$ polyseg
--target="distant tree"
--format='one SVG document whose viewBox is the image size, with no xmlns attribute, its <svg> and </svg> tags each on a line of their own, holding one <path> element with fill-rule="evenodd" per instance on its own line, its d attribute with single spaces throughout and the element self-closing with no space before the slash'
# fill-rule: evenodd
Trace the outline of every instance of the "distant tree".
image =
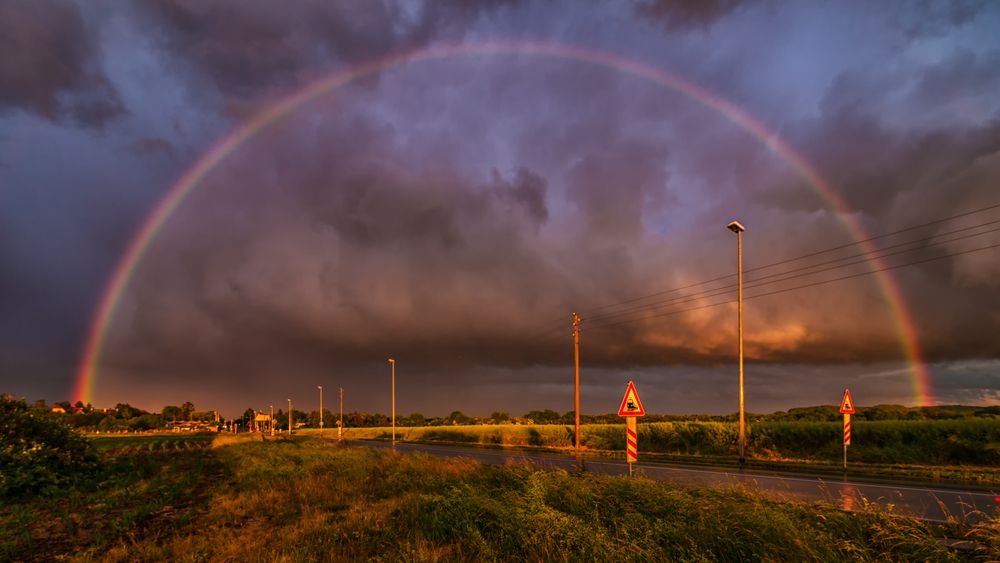
<svg viewBox="0 0 1000 563">
<path fill-rule="evenodd" d="M 194 404 L 188 401 L 181 405 L 181 409 L 185 420 L 190 420 L 191 416 L 195 409 Z"/>
<path fill-rule="evenodd" d="M 467 424 L 470 422 L 470 418 L 462 413 L 461 411 L 455 410 L 447 417 L 450 424 L 454 425 L 461 424 Z"/>
<path fill-rule="evenodd" d="M 145 414 L 145 412 L 126 403 L 119 403 L 114 407 L 115 417 L 122 419 L 128 419 Z"/>
<path fill-rule="evenodd" d="M 426 422 L 426 419 L 424 415 L 420 413 L 411 413 L 408 418 L 408 424 L 412 426 L 424 426 Z"/>
<path fill-rule="evenodd" d="M 162 410 L 162 416 L 165 421 L 175 421 L 183 416 L 183 413 L 181 408 L 177 406 L 165 406 Z"/>
<path fill-rule="evenodd" d="M 72 410 L 72 404 L 68 401 L 60 401 L 53 404 L 62 408 L 63 408 L 63 410 L 67 412 L 71 412 Z"/>
<path fill-rule="evenodd" d="M 494 411 L 490 416 L 491 421 L 497 424 L 508 422 L 510 420 L 510 416 L 507 412 L 499 411 Z"/>
<path fill-rule="evenodd" d="M 250 428 L 250 423 L 254 420 L 255 416 L 255 410 L 251 408 L 247 408 L 244 412 L 241 418 L 243 428 Z"/>
<path fill-rule="evenodd" d="M 561 417 L 559 413 L 550 409 L 546 409 L 543 411 L 531 411 L 523 417 L 529 419 L 537 423 L 554 423 L 559 421 Z"/>
<path fill-rule="evenodd" d="M 40 410 L 48 410 L 48 407 L 45 400 L 43 399 L 39 399 L 34 402 L 32 408 Z"/>
</svg>

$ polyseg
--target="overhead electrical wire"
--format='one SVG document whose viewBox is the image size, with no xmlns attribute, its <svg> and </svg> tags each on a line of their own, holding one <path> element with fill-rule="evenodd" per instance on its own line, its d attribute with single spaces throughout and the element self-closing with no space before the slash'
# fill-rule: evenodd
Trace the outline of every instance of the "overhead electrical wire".
<svg viewBox="0 0 1000 563">
<path fill-rule="evenodd" d="M 869 262 L 871 258 L 883 258 L 932 248 L 936 246 L 1000 231 L 996 228 L 942 240 L 934 240 L 950 235 L 978 229 L 1000 223 L 1000 218 L 970 226 L 955 229 L 925 237 L 884 246 L 869 253 L 859 253 L 752 278 L 744 283 L 744 290 L 758 288 Z M 599 329 L 714 307 L 732 303 L 731 299 L 713 303 L 610 322 L 603 322 L 622 315 L 642 313 L 703 299 L 708 299 L 736 291 L 737 284 L 732 284 L 706 289 L 664 300 L 632 306 L 625 309 L 583 318 L 590 328 Z M 744 274 L 755 272 L 875 241 L 999 208 L 999 203 L 911 226 L 848 243 L 814 251 L 802 255 L 743 270 Z M 1000 247 L 1000 243 L 974 249 L 952 253 L 804 284 L 743 297 L 747 300 L 870 275 L 877 273 Z M 737 277 L 736 272 L 590 309 L 591 312 L 611 309 Z M 529 341 L 555 339 L 560 331 L 570 329 L 561 319 L 553 319 L 550 323 L 560 323 L 532 336 Z M 893 252 L 888 251 L 920 243 L 927 244 Z M 864 259 L 847 262 L 856 258 Z M 817 270 L 823 266 L 831 266 Z"/>
<path fill-rule="evenodd" d="M 814 275 L 851 266 L 868 263 L 873 259 L 880 259 L 928 249 L 953 242 L 985 235 L 1000 231 L 1000 227 L 988 230 L 940 240 L 919 246 L 888 252 L 890 250 L 932 240 L 942 236 L 998 223 L 1000 219 L 972 227 L 965 228 L 929 237 L 888 246 L 878 249 L 871 253 L 861 253 L 800 267 L 750 279 L 744 282 L 744 289 L 748 289 Z M 636 312 L 663 307 L 668 305 L 704 297 L 708 297 L 737 290 L 738 285 L 734 283 L 724 286 L 711 288 L 661 301 L 656 301 L 601 315 L 586 317 L 591 322 L 612 318 Z M 819 270 L 820 266 L 828 266 Z"/>
<path fill-rule="evenodd" d="M 814 251 L 798 256 L 743 270 L 744 274 L 755 272 L 769 268 L 798 261 L 843 249 L 908 232 L 991 210 L 1000 208 L 1000 203 L 997 203 L 961 213 L 911 226 L 852 242 Z M 664 290 L 618 302 L 586 309 L 591 313 L 613 308 L 680 291 L 735 277 L 737 273 L 731 273 L 669 289 Z M 984 224 L 991 224 L 997 221 L 992 221 Z"/>
<path fill-rule="evenodd" d="M 823 280 L 748 296 L 744 296 L 744 301 L 748 300 L 802 289 L 870 275 L 878 273 L 930 262 L 959 256 L 996 248 L 1000 248 L 1000 242 L 978 248 L 955 252 L 919 260 L 852 274 L 830 279 Z M 719 302 L 644 316 L 640 318 L 622 320 L 614 322 L 594 325 L 590 325 L 591 329 L 605 328 L 649 319 L 675 315 L 686 312 L 715 307 L 733 303 L 732 299 Z"/>
</svg>

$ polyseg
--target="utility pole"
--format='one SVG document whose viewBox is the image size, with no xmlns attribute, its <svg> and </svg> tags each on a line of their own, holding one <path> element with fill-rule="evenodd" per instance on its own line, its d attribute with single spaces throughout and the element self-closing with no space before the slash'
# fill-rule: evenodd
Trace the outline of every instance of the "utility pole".
<svg viewBox="0 0 1000 563">
<path fill-rule="evenodd" d="M 273 438 L 274 434 L 274 418 L 273 405 L 270 405 L 270 413 L 269 426 L 270 434 Z"/>
<path fill-rule="evenodd" d="M 317 387 L 319 391 L 320 406 L 319 413 L 319 423 L 320 433 L 322 436 L 323 424 L 324 426 L 323 419 L 323 389 L 321 385 Z"/>
<path fill-rule="evenodd" d="M 744 364 L 743 341 L 743 281 L 742 258 L 742 232 L 746 230 L 742 224 L 735 220 L 726 226 L 737 235 L 738 249 L 738 312 L 739 366 L 739 464 L 742 469 L 745 464 L 745 427 L 744 404 Z"/>
<path fill-rule="evenodd" d="M 288 405 L 288 436 L 290 439 L 292 432 L 292 404 L 291 399 L 287 399 Z"/>
<path fill-rule="evenodd" d="M 338 430 L 338 440 L 342 440 L 343 430 L 343 389 L 341 386 L 339 390 L 340 402 L 340 410 Z"/>
<path fill-rule="evenodd" d="M 580 435 L 580 387 L 579 364 L 579 338 L 580 332 L 579 328 L 580 322 L 580 317 L 578 313 L 574 311 L 573 316 L 574 357 L 575 377 L 575 393 L 574 397 L 575 413 L 575 447 L 578 452 L 581 446 Z"/>
<path fill-rule="evenodd" d="M 392 445 L 395 446 L 396 439 L 395 426 L 395 410 L 394 373 L 395 361 L 392 357 L 388 359 L 391 366 L 391 407 L 392 429 Z"/>
</svg>

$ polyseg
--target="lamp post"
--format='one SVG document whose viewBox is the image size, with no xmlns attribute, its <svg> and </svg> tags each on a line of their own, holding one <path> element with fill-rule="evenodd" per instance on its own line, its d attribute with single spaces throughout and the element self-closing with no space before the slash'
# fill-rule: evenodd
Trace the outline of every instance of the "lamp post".
<svg viewBox="0 0 1000 563">
<path fill-rule="evenodd" d="M 342 439 L 343 431 L 343 389 L 341 386 L 339 390 L 340 404 L 340 411 L 338 429 L 338 440 Z"/>
<path fill-rule="evenodd" d="M 319 422 L 320 434 L 322 434 L 323 426 L 323 389 L 321 385 L 317 387 L 319 391 L 319 402 L 320 406 L 319 411 Z"/>
<path fill-rule="evenodd" d="M 288 405 L 288 436 L 290 439 L 292 432 L 292 404 L 291 399 L 287 399 Z"/>
<path fill-rule="evenodd" d="M 273 405 L 270 405 L 270 415 L 269 424 L 270 434 L 273 438 L 274 434 L 274 420 Z"/>
<path fill-rule="evenodd" d="M 742 224 L 734 220 L 726 227 L 737 235 L 738 273 L 738 343 L 739 383 L 739 464 L 742 469 L 745 464 L 745 430 L 744 407 L 744 370 L 743 347 L 743 296 L 742 285 L 743 281 L 742 262 L 742 232 L 746 230 Z"/>
<path fill-rule="evenodd" d="M 392 444 L 394 447 L 396 441 L 395 424 L 395 409 L 394 374 L 395 360 L 389 357 L 388 361 L 391 367 L 391 408 L 392 430 Z"/>
</svg>

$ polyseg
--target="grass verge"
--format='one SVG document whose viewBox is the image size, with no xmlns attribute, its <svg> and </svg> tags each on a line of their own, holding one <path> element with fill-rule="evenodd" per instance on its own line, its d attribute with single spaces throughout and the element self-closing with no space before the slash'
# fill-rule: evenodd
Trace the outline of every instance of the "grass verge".
<svg viewBox="0 0 1000 563">
<path fill-rule="evenodd" d="M 799 560 L 937 560 L 986 559 L 1000 551 L 1000 525 L 995 521 L 972 528 L 933 526 L 880 510 L 847 514 L 834 508 L 800 503 L 777 503 L 751 491 L 683 488 L 669 483 L 531 469 L 523 466 L 490 466 L 468 461 L 337 446 L 311 438 L 261 440 L 228 436 L 218 438 L 219 447 L 209 448 L 204 441 L 191 448 L 114 454 L 118 464 L 99 489 L 77 491 L 60 500 L 41 500 L 0 510 L 1 559 L 144 560 L 378 560 L 382 561 L 497 560 Z M 940 537 L 973 541 L 976 550 L 956 551 L 941 544 Z"/>
</svg>

